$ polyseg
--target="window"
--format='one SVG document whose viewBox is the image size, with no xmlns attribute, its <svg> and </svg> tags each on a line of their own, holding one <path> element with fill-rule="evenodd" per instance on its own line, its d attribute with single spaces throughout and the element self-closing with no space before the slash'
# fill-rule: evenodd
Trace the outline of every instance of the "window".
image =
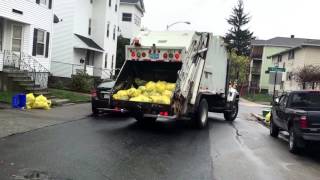
<svg viewBox="0 0 320 180">
<path fill-rule="evenodd" d="M 106 35 L 108 39 L 110 32 L 110 22 L 108 22 L 107 25 L 107 30 Z"/>
<path fill-rule="evenodd" d="M 141 24 L 141 18 L 136 15 L 135 14 L 134 23 L 138 26 L 142 25 Z"/>
<path fill-rule="evenodd" d="M 290 98 L 289 103 L 289 107 L 300 108 L 298 107 L 309 108 L 319 108 L 320 106 L 320 92 L 314 91 L 316 92 L 308 92 L 294 93 Z"/>
<path fill-rule="evenodd" d="M 122 21 L 131 22 L 132 20 L 132 14 L 130 13 L 123 13 L 122 16 Z"/>
<path fill-rule="evenodd" d="M 118 5 L 116 3 L 115 8 L 115 12 L 119 11 L 118 10 Z"/>
<path fill-rule="evenodd" d="M 104 68 L 107 69 L 107 65 L 108 55 L 106 52 L 105 57 L 105 59 Z"/>
<path fill-rule="evenodd" d="M 115 69 L 113 68 L 114 64 L 114 55 L 112 55 L 111 70 Z"/>
<path fill-rule="evenodd" d="M 282 55 L 279 55 L 278 58 L 278 62 L 282 62 Z"/>
<path fill-rule="evenodd" d="M 294 59 L 295 57 L 295 52 L 296 51 L 292 50 L 290 51 L 289 52 L 288 57 L 289 61 L 290 59 Z"/>
<path fill-rule="evenodd" d="M 112 4 L 112 0 L 109 0 L 109 6 L 110 8 Z"/>
<path fill-rule="evenodd" d="M 44 55 L 45 39 L 45 32 L 41 30 L 38 30 L 37 37 L 36 53 L 38 55 Z"/>
<path fill-rule="evenodd" d="M 88 35 L 91 35 L 91 27 L 92 21 L 91 23 L 91 18 L 89 18 L 89 22 L 88 31 Z"/>
<path fill-rule="evenodd" d="M 13 28 L 12 31 L 13 31 L 12 34 L 12 51 L 21 52 L 22 36 L 22 26 L 17 25 L 13 25 L 12 28 Z M 44 38 L 43 41 L 44 43 Z"/>
<path fill-rule="evenodd" d="M 116 38 L 116 26 L 114 26 L 113 33 L 113 40 L 117 39 Z"/>
</svg>

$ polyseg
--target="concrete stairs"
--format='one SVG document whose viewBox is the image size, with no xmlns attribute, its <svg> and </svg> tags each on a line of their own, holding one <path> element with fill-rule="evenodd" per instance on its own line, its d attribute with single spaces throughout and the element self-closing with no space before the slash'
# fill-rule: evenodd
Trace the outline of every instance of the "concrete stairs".
<svg viewBox="0 0 320 180">
<path fill-rule="evenodd" d="M 20 90 L 28 93 L 31 92 L 36 93 L 34 92 L 39 92 L 43 91 L 45 92 L 48 90 L 45 88 L 41 88 L 40 85 L 36 84 L 34 80 L 32 80 L 32 78 L 28 71 L 20 70 L 13 68 L 4 68 L 3 71 L 7 76 L 13 83 L 14 86 L 18 86 L 19 91 Z"/>
</svg>

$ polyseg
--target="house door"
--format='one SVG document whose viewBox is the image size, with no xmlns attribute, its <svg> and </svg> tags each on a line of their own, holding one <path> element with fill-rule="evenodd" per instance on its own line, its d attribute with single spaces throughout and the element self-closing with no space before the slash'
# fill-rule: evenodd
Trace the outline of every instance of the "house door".
<svg viewBox="0 0 320 180">
<path fill-rule="evenodd" d="M 12 45 L 11 50 L 19 55 L 22 50 L 21 48 L 22 46 L 22 26 L 20 25 L 12 25 Z"/>
<path fill-rule="evenodd" d="M 22 26 L 20 25 L 12 25 L 12 32 L 11 49 L 12 53 L 9 53 L 8 59 L 7 59 L 9 66 L 15 67 L 16 68 L 20 68 L 20 58 L 22 49 Z"/>
<path fill-rule="evenodd" d="M 0 51 L 4 50 L 3 49 L 3 29 L 4 25 L 3 27 L 3 22 L 0 18 Z"/>
</svg>

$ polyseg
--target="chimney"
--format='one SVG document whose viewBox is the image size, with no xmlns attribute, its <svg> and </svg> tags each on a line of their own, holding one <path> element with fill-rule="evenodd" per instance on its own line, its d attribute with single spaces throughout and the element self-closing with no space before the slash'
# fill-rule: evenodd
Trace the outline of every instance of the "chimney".
<svg viewBox="0 0 320 180">
<path fill-rule="evenodd" d="M 295 35 L 291 35 L 291 38 L 295 38 Z"/>
</svg>

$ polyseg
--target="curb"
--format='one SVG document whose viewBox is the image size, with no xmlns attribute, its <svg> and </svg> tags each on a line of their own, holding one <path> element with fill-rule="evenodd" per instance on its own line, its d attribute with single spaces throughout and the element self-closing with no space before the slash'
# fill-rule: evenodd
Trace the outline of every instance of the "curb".
<svg viewBox="0 0 320 180">
<path fill-rule="evenodd" d="M 266 119 L 262 116 L 257 114 L 251 113 L 249 114 L 254 117 L 260 121 L 264 121 Z"/>
</svg>

